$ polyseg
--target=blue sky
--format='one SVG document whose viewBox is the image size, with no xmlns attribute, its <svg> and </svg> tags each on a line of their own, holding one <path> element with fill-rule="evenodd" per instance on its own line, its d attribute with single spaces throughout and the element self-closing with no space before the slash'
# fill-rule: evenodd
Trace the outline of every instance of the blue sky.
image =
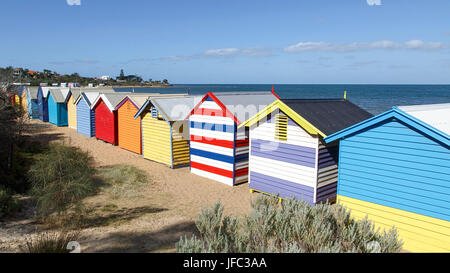
<svg viewBox="0 0 450 273">
<path fill-rule="evenodd" d="M 335 83 L 450 84 L 450 0 L 286 0 L 282 1 L 250 0 L 168 0 L 164 1 L 112 0 L 1 0 L 0 7 L 2 14 L 0 18 L 0 66 L 11 66 L 27 67 L 34 70 L 50 69 L 62 73 L 78 73 L 85 76 L 118 75 L 121 68 L 128 74 L 137 74 L 146 79 L 167 79 L 174 83 L 265 83 L 270 84 Z"/>
</svg>

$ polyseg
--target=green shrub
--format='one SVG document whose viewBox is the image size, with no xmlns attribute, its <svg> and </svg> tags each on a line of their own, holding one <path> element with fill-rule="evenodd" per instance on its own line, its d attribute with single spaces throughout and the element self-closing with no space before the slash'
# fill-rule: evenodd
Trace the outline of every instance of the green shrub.
<svg viewBox="0 0 450 273">
<path fill-rule="evenodd" d="M 15 199 L 12 195 L 12 191 L 0 185 L 0 218 L 7 216 L 18 210 L 19 207 L 17 199 Z"/>
<path fill-rule="evenodd" d="M 94 180 L 95 170 L 93 166 L 93 160 L 86 151 L 84 152 L 77 148 L 57 144 L 51 146 L 47 152 L 36 157 L 36 161 L 31 167 L 29 173 L 29 178 L 32 185 L 32 195 L 37 202 L 40 214 L 46 216 L 54 212 L 60 215 L 70 208 L 73 208 L 79 205 L 80 201 L 91 194 L 95 191 L 95 184 Z"/>
<path fill-rule="evenodd" d="M 41 234 L 34 238 L 28 238 L 26 241 L 25 247 L 22 247 L 22 251 L 28 253 L 70 253 L 72 250 L 68 244 L 72 242 L 78 241 L 79 237 L 79 232 L 64 232 L 56 233 L 46 232 Z"/>
<path fill-rule="evenodd" d="M 254 253 L 277 252 L 283 253 L 288 252 L 296 253 L 303 252 L 307 253 L 314 252 L 379 252 L 384 253 L 400 251 L 402 246 L 395 229 L 384 232 L 375 229 L 373 224 L 369 220 L 356 221 L 351 218 L 349 211 L 339 205 L 320 204 L 313 207 L 304 202 L 292 199 L 284 200 L 280 206 L 277 197 L 268 197 L 261 194 L 252 204 L 252 210 L 249 215 L 241 219 L 234 217 L 223 217 L 223 206 L 218 202 L 210 208 L 202 210 L 197 220 L 196 225 L 200 235 L 189 238 L 183 238 L 176 244 L 177 252 L 186 253 L 216 253 L 220 252 L 229 253 Z"/>
</svg>

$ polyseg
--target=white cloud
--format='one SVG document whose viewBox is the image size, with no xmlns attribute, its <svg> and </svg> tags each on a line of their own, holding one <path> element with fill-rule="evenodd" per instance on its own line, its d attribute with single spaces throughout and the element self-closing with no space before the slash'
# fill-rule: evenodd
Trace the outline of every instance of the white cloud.
<svg viewBox="0 0 450 273">
<path fill-rule="evenodd" d="M 240 50 L 236 48 L 223 48 L 221 49 L 216 49 L 206 50 L 204 53 L 204 55 L 209 56 L 227 56 L 239 54 Z"/>
<path fill-rule="evenodd" d="M 413 40 L 401 43 L 387 40 L 380 40 L 382 41 L 368 42 L 338 43 L 314 42 L 300 42 L 296 44 L 284 48 L 284 51 L 290 53 L 294 53 L 312 51 L 323 51 L 346 52 L 350 52 L 368 50 L 378 50 L 382 49 L 387 50 L 403 49 L 426 50 L 436 50 L 446 48 L 449 46 L 445 44 L 440 42 L 426 42 L 419 40 Z"/>
<path fill-rule="evenodd" d="M 272 53 L 270 49 L 259 47 L 253 47 L 249 48 L 242 48 L 244 49 L 232 48 L 212 49 L 204 51 L 202 55 L 206 57 L 227 57 L 236 56 L 257 57 L 267 57 L 272 55 Z"/>
<path fill-rule="evenodd" d="M 77 5 L 78 6 L 82 5 L 81 4 L 81 0 L 66 0 L 67 4 L 71 6 Z"/>
<path fill-rule="evenodd" d="M 367 4 L 371 6 L 377 5 L 377 6 L 381 5 L 381 0 L 366 0 Z"/>
</svg>

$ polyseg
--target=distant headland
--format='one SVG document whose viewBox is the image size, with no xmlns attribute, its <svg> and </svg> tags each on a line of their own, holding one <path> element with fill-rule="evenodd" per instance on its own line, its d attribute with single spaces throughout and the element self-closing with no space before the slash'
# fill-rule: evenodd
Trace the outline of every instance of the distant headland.
<svg viewBox="0 0 450 273">
<path fill-rule="evenodd" d="M 157 80 L 150 79 L 144 80 L 141 76 L 135 75 L 125 75 L 124 70 L 121 68 L 119 76 L 113 77 L 108 75 L 104 75 L 97 77 L 86 77 L 82 76 L 77 73 L 67 74 L 62 74 L 46 69 L 42 71 L 36 71 L 25 68 L 15 68 L 10 66 L 5 68 L 0 67 L 0 82 L 7 82 L 11 83 L 18 82 L 33 86 L 65 86 L 69 87 L 88 86 L 99 86 L 125 88 L 150 87 L 160 88 L 172 86 L 167 79 Z"/>
</svg>

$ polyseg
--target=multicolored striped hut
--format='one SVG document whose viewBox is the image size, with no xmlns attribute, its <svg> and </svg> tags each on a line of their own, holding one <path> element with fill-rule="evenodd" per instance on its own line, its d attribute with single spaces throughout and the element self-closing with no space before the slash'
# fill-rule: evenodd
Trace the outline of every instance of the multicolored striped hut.
<svg viewBox="0 0 450 273">
<path fill-rule="evenodd" d="M 69 96 L 70 90 L 69 88 L 59 88 L 57 89 L 50 89 L 48 93 L 47 99 L 48 105 L 48 114 L 49 122 L 58 126 L 68 126 L 67 104 L 67 100 Z"/>
<path fill-rule="evenodd" d="M 339 146 L 335 144 L 326 144 L 323 139 L 326 136 L 371 117 L 372 115 L 347 100 L 335 99 L 285 99 L 277 100 L 241 125 L 240 129 L 245 126 L 250 127 L 249 185 L 251 192 L 256 191 L 278 196 L 282 198 L 289 198 L 294 197 L 313 205 L 320 202 L 335 201 L 336 193 L 338 169 L 338 156 Z"/>
<path fill-rule="evenodd" d="M 112 144 L 117 146 L 118 140 L 118 124 L 116 107 L 129 93 L 101 93 L 92 104 L 90 109 L 94 111 L 95 121 L 95 134 L 96 138 Z"/>
<path fill-rule="evenodd" d="M 404 243 L 404 249 L 415 252 L 450 252 L 450 103 L 442 104 L 395 107 L 388 111 L 324 138 L 327 143 L 339 142 L 340 150 L 339 155 L 340 159 L 338 183 L 338 202 L 351 209 L 351 215 L 359 219 L 367 217 L 379 227 L 387 229 L 395 227 Z"/>
<path fill-rule="evenodd" d="M 278 97 L 272 92 L 262 92 L 214 93 L 208 92 L 190 113 L 187 118 L 189 119 L 190 149 L 190 168 L 192 173 L 233 186 L 248 181 L 248 130 L 243 126 L 240 130 L 237 126 L 275 101 Z"/>
<path fill-rule="evenodd" d="M 150 160 L 168 165 L 172 168 L 182 166 L 189 164 L 189 136 L 188 132 L 189 128 L 187 120 L 183 120 L 201 99 L 201 96 L 190 96 L 177 94 L 173 94 L 170 98 L 163 94 L 159 97 L 150 97 L 135 116 L 136 119 L 141 118 L 142 138 L 142 145 L 143 157 Z"/>
</svg>

